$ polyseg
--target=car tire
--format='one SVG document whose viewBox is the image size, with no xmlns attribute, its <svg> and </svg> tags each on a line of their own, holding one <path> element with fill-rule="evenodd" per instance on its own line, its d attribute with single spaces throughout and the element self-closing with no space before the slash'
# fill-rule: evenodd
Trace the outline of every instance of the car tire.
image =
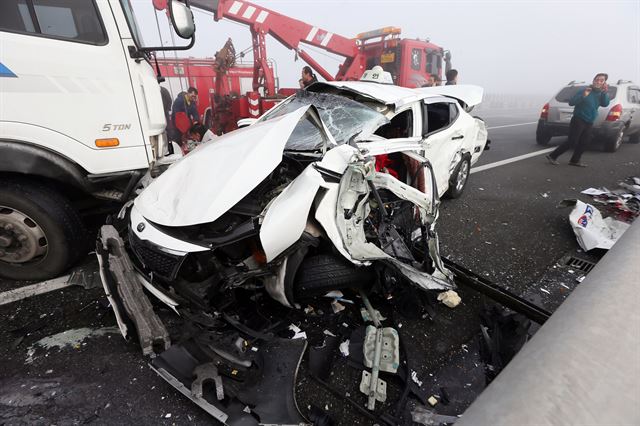
<svg viewBox="0 0 640 426">
<path fill-rule="evenodd" d="M 0 277 L 16 280 L 46 280 L 59 275 L 75 262 L 87 249 L 85 227 L 80 217 L 67 198 L 41 183 L 20 179 L 9 179 L 0 181 Z"/>
<path fill-rule="evenodd" d="M 605 141 L 604 150 L 607 152 L 616 152 L 622 144 L 625 134 L 626 127 L 622 127 L 614 136 L 610 138 Z"/>
<path fill-rule="evenodd" d="M 538 145 L 545 146 L 550 142 L 552 136 L 550 134 L 544 127 L 544 125 L 540 124 L 539 123 L 536 132 L 536 142 Z"/>
<path fill-rule="evenodd" d="M 459 198 L 462 194 L 467 183 L 470 173 L 470 160 L 468 156 L 464 156 L 460 162 L 456 167 L 450 178 L 449 183 L 449 187 L 445 194 L 444 194 L 446 198 L 452 199 Z"/>
<path fill-rule="evenodd" d="M 373 283 L 375 279 L 375 274 L 373 269 L 369 267 L 358 267 L 352 264 L 345 259 L 336 255 L 324 254 L 320 254 L 305 258 L 298 269 L 295 279 L 294 293 L 294 297 L 296 301 L 308 299 L 322 296 L 331 291 L 349 288 L 363 288 L 370 287 Z"/>
</svg>

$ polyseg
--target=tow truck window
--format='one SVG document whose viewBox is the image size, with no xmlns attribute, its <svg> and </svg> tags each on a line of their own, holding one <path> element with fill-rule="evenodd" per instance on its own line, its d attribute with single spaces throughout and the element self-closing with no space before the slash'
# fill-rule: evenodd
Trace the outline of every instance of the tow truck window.
<svg viewBox="0 0 640 426">
<path fill-rule="evenodd" d="M 1 0 L 0 5 L 0 29 L 12 32 L 26 33 L 47 37 L 97 45 L 102 45 L 108 41 L 94 1 L 52 0 Z"/>
<path fill-rule="evenodd" d="M 422 59 L 422 49 L 413 48 L 411 54 L 411 68 L 414 70 L 419 70 L 421 69 Z"/>
</svg>

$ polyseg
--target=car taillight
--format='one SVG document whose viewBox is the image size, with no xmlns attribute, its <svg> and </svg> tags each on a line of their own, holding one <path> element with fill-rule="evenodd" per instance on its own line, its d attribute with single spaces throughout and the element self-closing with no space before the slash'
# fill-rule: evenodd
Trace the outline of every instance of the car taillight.
<svg viewBox="0 0 640 426">
<path fill-rule="evenodd" d="M 540 119 L 546 120 L 547 118 L 548 120 L 549 103 L 546 103 L 543 107 L 540 115 Z"/>
<path fill-rule="evenodd" d="M 612 122 L 616 121 L 621 118 L 622 112 L 622 106 L 621 104 L 617 104 L 611 108 L 606 118 L 606 121 Z"/>
</svg>

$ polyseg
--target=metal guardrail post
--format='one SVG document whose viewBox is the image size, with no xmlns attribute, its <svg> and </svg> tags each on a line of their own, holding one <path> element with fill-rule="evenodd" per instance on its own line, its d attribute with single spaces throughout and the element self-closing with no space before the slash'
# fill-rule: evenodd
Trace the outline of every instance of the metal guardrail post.
<svg viewBox="0 0 640 426">
<path fill-rule="evenodd" d="M 455 426 L 545 425 L 640 425 L 640 220 L 637 220 L 552 316 L 503 371 L 466 411 Z"/>
</svg>

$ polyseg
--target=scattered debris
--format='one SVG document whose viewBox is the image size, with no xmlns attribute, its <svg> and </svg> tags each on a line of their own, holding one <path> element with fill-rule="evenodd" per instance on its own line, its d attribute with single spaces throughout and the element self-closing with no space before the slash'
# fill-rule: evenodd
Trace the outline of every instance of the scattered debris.
<svg viewBox="0 0 640 426">
<path fill-rule="evenodd" d="M 307 337 L 306 333 L 302 331 L 299 327 L 294 324 L 291 324 L 288 329 L 294 332 L 294 335 L 290 338 L 293 339 L 307 339 Z"/>
<path fill-rule="evenodd" d="M 606 215 L 627 223 L 631 223 L 640 213 L 640 179 L 636 177 L 631 177 L 619 183 L 619 188 L 614 190 L 609 190 L 606 188 L 588 188 L 580 193 L 592 196 L 595 203 L 602 204 Z"/>
<path fill-rule="evenodd" d="M 339 345 L 339 349 L 341 353 L 344 357 L 348 357 L 349 355 L 349 345 L 350 341 L 348 340 L 346 340 Z"/>
<path fill-rule="evenodd" d="M 605 249 L 610 249 L 621 236 L 628 228 L 630 224 L 608 217 L 603 219 L 601 213 L 592 205 L 576 200 L 564 200 L 560 206 L 575 206 L 569 216 L 569 219 L 577 240 L 581 248 L 586 251 L 596 248 Z"/>
<path fill-rule="evenodd" d="M 373 318 L 371 316 L 367 310 L 367 309 L 363 308 L 360 310 L 362 318 L 365 323 L 368 322 L 374 322 Z M 375 316 L 379 322 L 385 321 L 386 319 L 378 310 L 374 309 Z"/>
<path fill-rule="evenodd" d="M 447 291 L 443 292 L 438 295 L 437 300 L 442 302 L 446 306 L 450 308 L 454 308 L 460 304 L 461 300 L 460 296 L 456 292 L 452 290 Z"/>
<path fill-rule="evenodd" d="M 411 377 L 412 381 L 418 385 L 420 387 L 422 387 L 423 383 L 422 381 L 418 379 L 417 373 L 413 370 L 411 370 Z"/>
<path fill-rule="evenodd" d="M 561 286 L 565 288 L 570 290 L 570 287 L 569 287 L 563 283 L 560 283 Z M 580 282 L 582 281 L 577 281 Z"/>
<path fill-rule="evenodd" d="M 438 404 L 438 399 L 434 396 L 433 395 L 429 397 L 427 401 L 432 407 Z"/>
<path fill-rule="evenodd" d="M 587 277 L 583 275 L 578 277 L 577 276 L 576 280 L 579 284 L 580 283 Z"/>
<path fill-rule="evenodd" d="M 551 293 L 551 292 L 544 288 L 540 288 L 540 292 L 541 291 L 545 293 L 550 295 Z"/>
<path fill-rule="evenodd" d="M 546 193 L 541 193 L 540 195 L 544 198 L 548 198 L 549 196 L 549 194 L 545 192 Z"/>
<path fill-rule="evenodd" d="M 341 304 L 338 300 L 334 300 L 331 302 L 331 306 L 334 313 L 338 313 L 344 310 L 345 308 L 345 306 Z"/>
</svg>

